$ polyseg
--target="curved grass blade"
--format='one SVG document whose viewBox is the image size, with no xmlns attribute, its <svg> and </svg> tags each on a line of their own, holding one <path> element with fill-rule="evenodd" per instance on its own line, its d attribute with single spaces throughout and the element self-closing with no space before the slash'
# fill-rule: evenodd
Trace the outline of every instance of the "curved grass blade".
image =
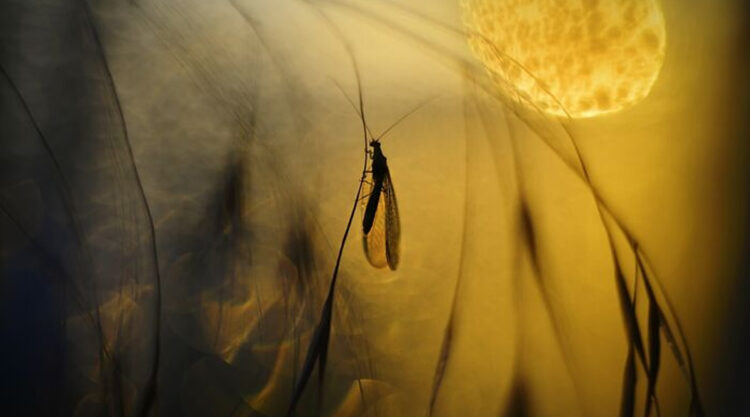
<svg viewBox="0 0 750 417">
<path fill-rule="evenodd" d="M 645 351 L 641 334 L 638 324 L 635 310 L 629 294 L 626 282 L 613 248 L 613 253 L 615 269 L 615 276 L 616 286 L 620 302 L 621 311 L 626 327 L 627 335 L 629 343 L 635 350 L 641 362 L 646 366 Z"/>
<path fill-rule="evenodd" d="M 691 398 L 690 402 L 689 415 L 696 417 L 702 417 L 705 415 L 698 390 L 692 358 L 688 349 L 684 334 L 677 318 L 673 315 L 679 336 L 686 349 L 684 355 L 678 344 L 673 331 L 669 323 L 666 319 L 663 311 L 656 300 L 650 278 L 641 255 L 640 249 L 637 244 L 633 247 L 638 265 L 639 269 L 642 274 L 646 290 L 649 297 L 654 299 L 654 302 L 658 309 L 658 313 L 661 331 L 672 351 L 674 357 L 690 386 Z M 667 299 L 667 308 L 671 310 L 670 304 Z"/>
<path fill-rule="evenodd" d="M 460 265 L 453 292 L 447 323 L 444 331 L 440 350 L 434 374 L 427 416 L 432 417 L 445 373 L 447 365 L 452 349 L 454 329 L 458 313 L 458 306 L 460 290 L 465 268 L 467 231 L 469 226 L 468 215 L 470 209 L 469 196 L 473 189 L 469 185 L 469 167 L 473 166 L 471 154 L 468 150 L 465 153 L 465 163 L 464 188 L 466 191 L 464 195 L 463 208 L 463 224 L 461 238 Z M 464 130 L 467 137 L 470 137 L 468 124 L 469 104 L 465 99 L 463 103 L 464 123 Z"/>
<path fill-rule="evenodd" d="M 357 207 L 360 201 L 367 168 L 368 156 L 368 129 L 365 117 L 362 92 L 359 71 L 351 46 L 341 34 L 336 26 L 329 20 L 325 14 L 321 13 L 321 17 L 334 29 L 339 36 L 351 59 L 358 87 L 359 115 L 363 126 L 364 156 L 362 174 L 338 252 L 327 296 L 321 313 L 321 317 L 311 340 L 300 377 L 295 386 L 286 416 L 289 417 L 293 416 L 298 402 L 311 375 L 317 360 L 319 367 L 319 407 L 322 407 L 323 387 L 328 348 L 330 337 L 330 330 L 334 296 L 338 273 L 344 249 Z"/>
<path fill-rule="evenodd" d="M 525 200 L 521 200 L 520 216 L 521 230 L 526 242 L 531 255 L 533 265 L 537 274 L 539 274 L 540 270 L 536 238 L 532 221 L 528 206 Z"/>
<path fill-rule="evenodd" d="M 508 400 L 506 401 L 506 405 L 503 409 L 500 414 L 501 417 L 523 417 L 531 415 L 530 408 L 531 403 L 528 392 L 522 379 L 517 372 L 514 377 Z"/>
<path fill-rule="evenodd" d="M 634 351 L 633 346 L 629 344 L 627 357 L 623 377 L 623 382 L 620 411 L 620 417 L 634 417 L 635 401 L 636 373 Z"/>
<path fill-rule="evenodd" d="M 141 175 L 135 162 L 135 158 L 119 93 L 114 79 L 91 7 L 87 1 L 81 0 L 80 3 L 83 10 L 83 15 L 87 28 L 88 34 L 93 42 L 99 60 L 99 64 L 105 75 L 105 97 L 111 100 L 116 111 L 116 124 L 119 128 L 122 142 L 127 153 L 129 171 L 135 183 L 138 198 L 147 220 L 148 242 L 153 264 L 153 280 L 155 297 L 153 301 L 154 314 L 151 332 L 155 342 L 150 357 L 150 369 L 143 388 L 133 406 L 133 415 L 145 415 L 158 407 L 157 402 L 160 366 L 162 359 L 162 342 L 161 338 L 162 320 L 162 285 L 155 227 L 153 214 L 141 179 Z"/>
<path fill-rule="evenodd" d="M 320 385 L 322 393 L 322 387 L 330 333 L 330 327 L 332 312 L 332 303 L 333 297 L 329 296 L 326 300 L 321 314 L 321 318 L 314 332 L 306 354 L 305 360 L 299 378 L 296 383 L 294 390 L 286 416 L 289 417 L 293 416 L 298 402 L 305 388 L 317 361 L 319 365 Z"/>
<path fill-rule="evenodd" d="M 646 402 L 644 416 L 648 417 L 652 406 L 656 398 L 655 389 L 659 371 L 661 350 L 660 337 L 659 331 L 661 326 L 661 312 L 652 292 L 649 291 L 650 287 L 646 286 L 649 303 L 648 324 L 649 361 L 648 376 L 648 382 L 646 396 Z"/>
<path fill-rule="evenodd" d="M 439 391 L 441 386 L 452 345 L 456 302 L 455 297 L 457 291 L 454 295 L 454 300 L 452 304 L 449 322 L 445 329 L 441 346 L 440 354 L 433 379 L 432 391 L 428 408 L 428 416 L 431 417 L 433 415 Z"/>
<path fill-rule="evenodd" d="M 295 386 L 286 416 L 291 417 L 294 413 L 298 402 L 312 373 L 316 360 L 319 365 L 320 400 L 318 405 L 322 405 L 323 386 L 329 341 L 334 294 L 341 260 L 346 242 L 361 194 L 363 182 L 361 179 L 358 188 L 338 253 L 327 296 L 322 310 L 320 319 L 308 347 L 306 356 L 300 376 Z"/>
</svg>

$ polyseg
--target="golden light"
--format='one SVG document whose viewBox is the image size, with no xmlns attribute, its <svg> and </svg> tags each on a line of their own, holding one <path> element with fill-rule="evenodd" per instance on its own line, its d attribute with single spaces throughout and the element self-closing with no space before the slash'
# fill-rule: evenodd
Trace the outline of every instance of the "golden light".
<svg viewBox="0 0 750 417">
<path fill-rule="evenodd" d="M 469 45 L 487 67 L 493 79 L 505 94 L 553 115 L 580 118 L 615 112 L 636 104 L 647 96 L 657 78 L 663 62 L 666 44 L 664 18 L 658 0 L 462 0 L 463 22 L 469 31 Z"/>
</svg>

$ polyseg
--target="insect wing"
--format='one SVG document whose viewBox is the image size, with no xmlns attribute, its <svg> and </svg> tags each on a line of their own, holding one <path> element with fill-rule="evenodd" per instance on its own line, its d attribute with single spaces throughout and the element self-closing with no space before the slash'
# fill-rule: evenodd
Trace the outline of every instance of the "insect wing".
<svg viewBox="0 0 750 417">
<path fill-rule="evenodd" d="M 363 216 L 363 223 L 365 217 L 369 216 L 367 212 L 367 203 L 371 200 L 374 190 L 381 194 L 372 221 L 372 225 L 368 233 L 363 233 L 363 245 L 365 254 L 370 264 L 377 268 L 382 268 L 388 265 L 386 251 L 386 202 L 385 195 L 381 189 L 375 190 L 374 182 L 371 175 L 369 178 L 369 187 L 364 188 L 369 192 L 361 200 L 361 205 Z"/>
<path fill-rule="evenodd" d="M 385 207 L 385 246 L 387 262 L 391 270 L 396 270 L 400 257 L 400 221 L 397 202 L 392 180 L 387 170 L 383 183 L 383 189 L 381 199 L 384 203 Z"/>
<path fill-rule="evenodd" d="M 369 233 L 373 225 L 375 214 L 381 197 L 382 185 L 382 180 L 379 184 L 376 180 L 369 190 L 369 195 L 366 196 L 367 202 L 364 208 L 362 225 L 364 234 Z"/>
</svg>

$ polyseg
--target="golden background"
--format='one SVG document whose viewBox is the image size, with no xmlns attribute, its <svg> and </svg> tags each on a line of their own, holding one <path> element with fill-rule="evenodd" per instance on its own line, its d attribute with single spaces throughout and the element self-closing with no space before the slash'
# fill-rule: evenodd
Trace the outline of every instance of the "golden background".
<svg viewBox="0 0 750 417">
<path fill-rule="evenodd" d="M 360 213 L 356 213 L 339 272 L 321 416 L 439 416 L 622 416 L 623 371 L 629 347 L 607 233 L 609 229 L 629 288 L 633 289 L 635 257 L 620 223 L 647 257 L 650 276 L 658 282 L 657 298 L 673 328 L 679 320 L 706 416 L 742 415 L 746 305 L 747 48 L 742 1 L 633 1 L 656 14 L 655 44 L 632 63 L 627 41 L 605 40 L 605 54 L 583 48 L 553 56 L 545 39 L 514 47 L 473 28 L 466 13 L 494 16 L 481 6 L 504 1 L 452 1 L 120 1 L 87 2 L 3 1 L 3 88 L 2 267 L 3 340 L 18 342 L 3 354 L 9 411 L 30 410 L 36 415 L 284 416 L 321 310 L 362 167 L 362 126 L 336 83 L 356 98 L 355 59 L 370 129 L 378 133 L 422 101 L 431 100 L 382 139 L 402 215 L 401 261 L 397 271 L 371 268 L 362 252 Z M 656 388 L 661 416 L 688 415 L 692 387 L 664 339 Z M 298 416 L 318 415 L 318 376 L 315 372 L 298 407 Z M 566 58 L 587 63 L 599 85 L 566 74 Z M 647 377 L 637 366 L 635 415 L 643 415 Z M 648 308 L 642 286 L 635 309 L 645 339 Z M 435 379 L 449 322 L 450 347 L 438 391 Z M 595 2 L 529 2 L 523 8 L 554 3 L 586 12 Z M 494 51 L 474 46 L 487 38 L 511 61 L 493 62 Z M 642 69 L 621 78 L 611 75 L 619 62 Z M 602 86 L 613 89 L 594 112 L 591 106 Z M 551 88 L 542 92 L 534 80 L 535 67 Z M 499 17 L 494 24 L 510 32 L 515 22 Z M 627 81 L 633 92 L 618 97 L 616 87 Z M 516 62 L 524 66 L 517 78 L 509 76 Z M 626 3 L 599 1 L 612 11 Z M 534 242 L 520 213 L 526 208 Z M 596 201 L 608 208 L 602 217 Z"/>
</svg>

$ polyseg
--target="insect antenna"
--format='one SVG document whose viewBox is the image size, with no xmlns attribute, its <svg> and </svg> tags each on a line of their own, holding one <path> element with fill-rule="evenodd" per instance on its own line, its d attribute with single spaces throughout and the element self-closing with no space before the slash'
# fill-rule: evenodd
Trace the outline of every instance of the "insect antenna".
<svg viewBox="0 0 750 417">
<path fill-rule="evenodd" d="M 379 141 L 388 133 L 401 122 L 431 101 L 435 100 L 439 96 L 435 96 L 420 103 L 402 116 L 381 133 L 378 137 L 373 140 Z"/>
<path fill-rule="evenodd" d="M 352 108 L 362 120 L 363 124 L 368 135 L 372 138 L 375 138 L 371 131 L 365 120 L 364 115 L 357 106 L 354 102 L 348 95 L 341 85 L 336 81 L 332 79 L 332 80 L 347 100 L 352 107 Z M 361 91 L 360 92 L 360 108 L 363 108 L 362 102 Z M 359 86 L 359 78 L 358 80 L 358 88 Z"/>
<path fill-rule="evenodd" d="M 367 136 L 369 132 L 371 139 L 373 136 L 366 122 L 365 114 L 364 110 L 363 97 L 361 83 L 361 79 L 358 66 L 355 55 L 349 43 L 342 37 L 343 43 L 350 57 L 355 75 L 357 85 L 359 105 L 359 112 L 361 119 L 363 127 L 363 132 L 365 143 L 365 150 L 367 154 L 367 144 L 368 140 Z"/>
</svg>

